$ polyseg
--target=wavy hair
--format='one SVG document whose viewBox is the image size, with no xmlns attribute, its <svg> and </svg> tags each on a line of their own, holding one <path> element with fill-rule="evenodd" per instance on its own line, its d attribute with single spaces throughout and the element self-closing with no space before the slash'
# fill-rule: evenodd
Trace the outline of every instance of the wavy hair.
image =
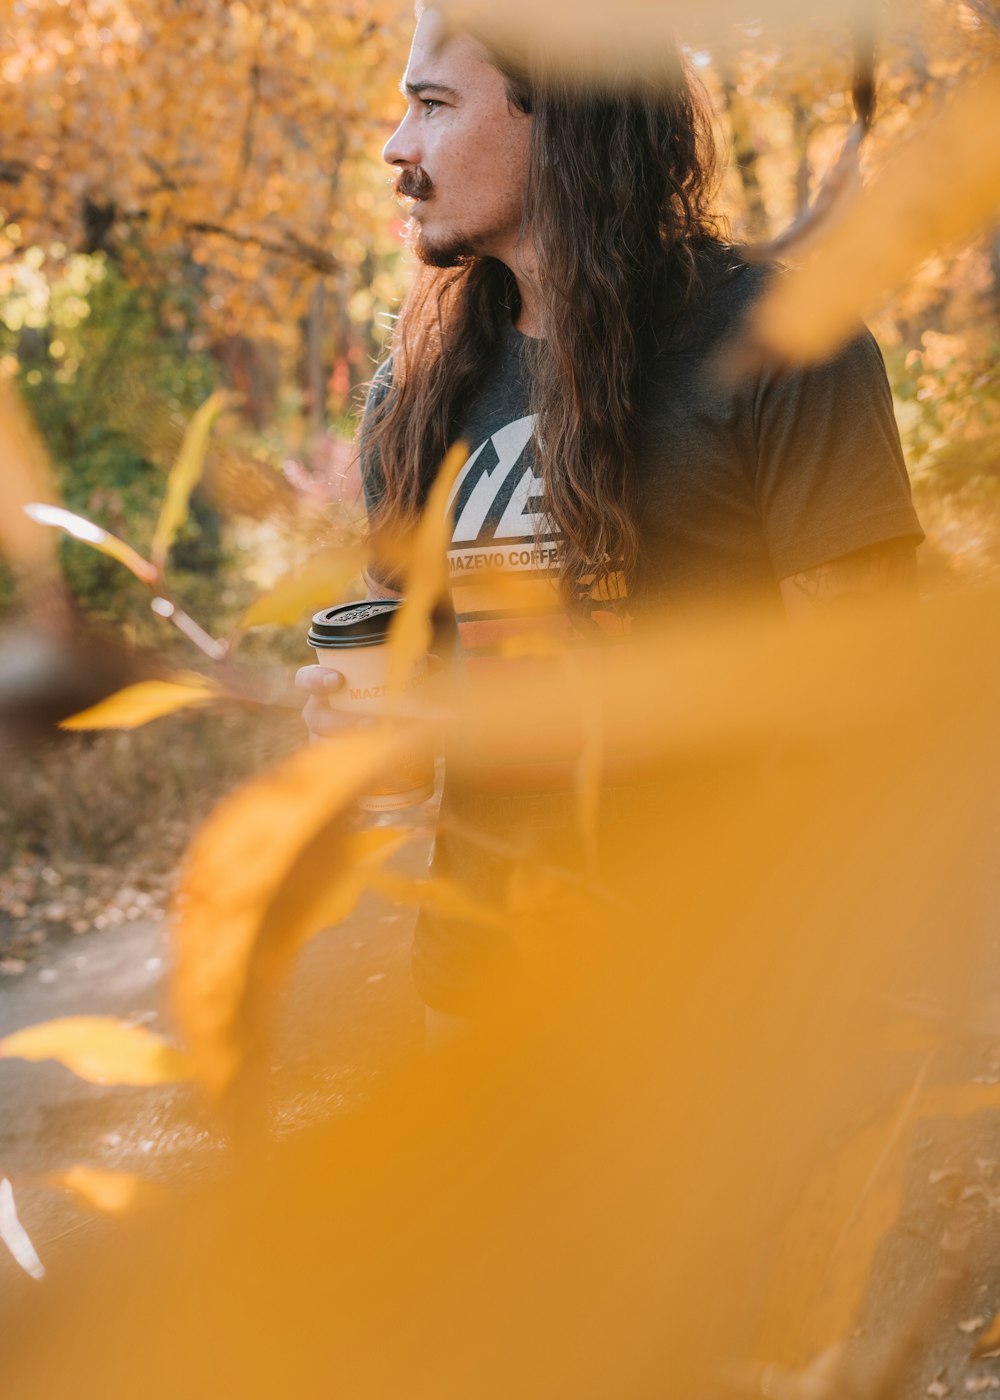
<svg viewBox="0 0 1000 1400">
<path fill-rule="evenodd" d="M 537 257 L 541 338 L 530 343 L 531 410 L 536 416 L 534 451 L 548 518 L 562 539 L 562 581 L 568 598 L 586 580 L 632 579 L 638 562 L 636 452 L 646 370 L 657 347 L 657 316 L 668 288 L 674 310 L 691 299 L 699 285 L 702 263 L 717 243 L 718 228 L 707 207 L 714 188 L 715 158 L 707 100 L 676 52 L 664 59 L 662 74 L 585 88 L 495 55 L 512 105 L 533 116 L 523 215 Z M 421 267 L 397 321 L 391 348 L 391 387 L 371 398 L 363 435 L 363 455 L 376 454 L 383 486 L 374 510 L 374 527 L 391 534 L 406 529 L 419 509 L 430 478 L 457 432 L 461 414 L 519 306 L 516 281 L 507 266 L 491 258 L 469 257 L 451 269 Z"/>
</svg>

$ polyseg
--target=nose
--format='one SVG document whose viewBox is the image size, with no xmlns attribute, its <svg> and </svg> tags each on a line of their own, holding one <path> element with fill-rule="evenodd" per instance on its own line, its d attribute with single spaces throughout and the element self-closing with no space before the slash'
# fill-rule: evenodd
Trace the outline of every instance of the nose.
<svg viewBox="0 0 1000 1400">
<path fill-rule="evenodd" d="M 414 166 L 420 164 L 420 151 L 413 124 L 410 119 L 410 114 L 408 111 L 383 149 L 382 155 L 385 162 L 393 166 Z"/>
</svg>

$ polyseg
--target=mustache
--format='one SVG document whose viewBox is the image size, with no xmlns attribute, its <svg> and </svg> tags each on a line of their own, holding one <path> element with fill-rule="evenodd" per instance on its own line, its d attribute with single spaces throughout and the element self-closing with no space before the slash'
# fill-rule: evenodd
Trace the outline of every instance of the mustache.
<svg viewBox="0 0 1000 1400">
<path fill-rule="evenodd" d="M 400 172 L 395 181 L 394 190 L 397 197 L 424 199 L 428 198 L 433 190 L 433 186 L 430 178 L 422 168 L 418 167 L 407 168 Z"/>
</svg>

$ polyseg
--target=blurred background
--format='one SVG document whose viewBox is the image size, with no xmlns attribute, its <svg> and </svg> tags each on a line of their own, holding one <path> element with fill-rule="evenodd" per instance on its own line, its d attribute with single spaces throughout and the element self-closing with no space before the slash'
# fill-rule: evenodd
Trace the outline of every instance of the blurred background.
<svg viewBox="0 0 1000 1400">
<path fill-rule="evenodd" d="M 192 411 L 219 386 L 238 396 L 215 432 L 206 472 L 173 555 L 173 591 L 207 630 L 223 636 L 249 600 L 306 551 L 343 536 L 359 510 L 351 441 L 364 387 L 378 362 L 409 272 L 380 149 L 402 111 L 398 87 L 413 19 L 408 5 L 347 0 L 162 4 L 149 0 L 20 0 L 5 4 L 0 53 L 0 373 L 18 382 L 52 455 L 64 503 L 147 552 L 169 469 Z M 1000 409 L 992 389 L 1000 332 L 1000 235 L 994 229 L 949 256 L 934 257 L 871 321 L 886 358 L 915 495 L 928 538 L 920 553 L 925 592 L 997 578 L 1000 567 Z M 163 721 L 150 732 L 66 739 L 55 762 L 36 752 L 27 774 L 8 765 L 1 777 L 0 865 L 20 869 L 18 891 L 0 884 L 0 938 L 15 926 L 34 874 L 53 862 L 121 863 L 140 851 L 168 868 L 199 806 L 262 758 L 245 716 Z M 835 9 L 826 23 L 789 29 L 737 24 L 689 54 L 714 99 L 720 147 L 729 157 L 720 197 L 735 240 L 763 240 L 785 229 L 808 203 L 838 154 L 852 120 L 850 27 Z M 870 167 L 999 46 L 996 19 L 981 4 L 929 0 L 892 10 L 878 41 L 879 114 L 864 157 Z M 62 559 L 71 588 L 86 612 L 128 639 L 185 651 L 149 609 L 147 591 L 111 559 L 68 541 Z M 291 667 L 303 659 L 299 635 L 267 629 L 250 639 L 248 652 Z M 97 773 L 114 774 L 96 808 Z"/>
<path fill-rule="evenodd" d="M 219 389 L 228 395 L 167 569 L 171 594 L 212 637 L 230 637 L 250 604 L 309 554 L 356 541 L 363 523 L 353 437 L 367 384 L 380 360 L 411 270 L 380 150 L 403 111 L 398 87 L 413 22 L 409 5 L 355 0 L 0 0 L 0 376 L 19 390 L 44 440 L 64 505 L 149 555 L 169 478 L 194 413 Z M 815 970 L 798 907 L 775 921 L 770 873 L 787 889 L 811 858 L 824 878 L 822 986 L 867 991 L 865 929 L 854 908 L 881 908 L 864 886 L 869 860 L 879 873 L 886 939 L 911 956 L 920 932 L 948 975 L 993 986 L 998 960 L 983 774 L 996 745 L 984 636 L 992 614 L 975 599 L 935 709 L 936 660 L 955 633 L 947 595 L 984 593 L 1000 580 L 1000 413 L 995 383 L 1000 339 L 1000 226 L 928 258 L 894 298 L 869 309 L 886 362 L 925 542 L 918 553 L 935 648 L 910 639 L 896 678 L 884 679 L 879 720 L 893 743 L 833 754 L 838 803 L 819 804 L 821 837 L 799 829 L 814 789 L 805 764 L 786 792 L 776 779 L 748 818 L 724 785 L 706 806 L 704 848 L 715 862 L 722 829 L 748 870 L 712 903 L 697 862 L 678 859 L 693 836 L 682 811 L 670 833 L 678 893 L 689 879 L 693 924 L 735 929 L 732 966 L 773 1018 L 756 1051 L 768 1094 L 794 1058 L 774 1027 L 796 1011 L 795 1036 L 839 1074 L 845 1035 L 827 995 L 825 1041 L 816 1029 Z M 310 658 L 299 623 L 251 629 L 238 654 L 276 705 L 230 704 L 128 729 L 3 740 L 0 767 L 0 1035 L 55 1015 L 112 1011 L 141 1026 L 165 1024 L 163 909 L 190 836 L 222 794 L 300 744 L 304 734 L 289 676 Z M 688 42 L 688 57 L 712 96 L 724 169 L 718 198 L 735 242 L 765 243 L 797 221 L 832 170 L 853 122 L 854 33 L 839 3 L 819 22 L 717 24 L 724 0 L 705 0 L 714 22 Z M 364 1100 L 372 1081 L 359 1027 L 381 1014 L 388 1038 L 418 1045 L 422 1024 L 407 974 L 410 917 L 385 901 L 355 911 L 332 948 L 318 940 L 305 956 L 285 1030 L 285 1058 L 327 1056 L 326 1079 L 281 1106 L 288 1132 Z M 38 1174 L 81 1157 L 131 1169 L 218 1145 L 189 1106 L 63 1080 L 60 1067 L 4 1064 L 0 1174 L 26 1179 L 24 1216 L 44 1255 L 80 1222 L 31 1203 Z M 1000 11 L 988 0 L 900 0 L 884 8 L 877 38 L 878 113 L 862 155 L 870 173 L 1000 53 Z M 61 536 L 61 568 L 83 615 L 138 655 L 149 648 L 171 667 L 198 666 L 205 658 L 150 608 L 150 590 L 108 555 Z M 890 1125 L 804 1213 L 853 1223 L 874 1243 L 894 1216 L 877 1179 L 902 1130 Z M 972 1133 L 966 1177 L 940 1152 L 919 1180 L 963 1200 L 974 1187 L 995 1216 L 997 1152 Z M 736 1037 L 737 1071 L 718 1075 L 733 1100 L 702 1193 L 713 1211 L 742 1140 L 746 1043 Z M 951 1077 L 970 1080 L 968 1114 L 995 1108 L 1000 1069 L 993 1000 L 974 1052 Z M 726 1033 L 671 966 L 656 994 L 677 997 L 677 1043 Z M 16 690 L 23 600 L 0 563 L 0 678 Z M 821 641 L 817 688 L 790 697 L 836 745 L 837 652 L 828 675 Z M 824 1098 L 812 1067 L 795 1097 L 774 1111 L 797 1150 L 801 1124 Z M 777 977 L 744 938 L 757 879 L 760 930 L 785 930 Z M 699 693 L 757 694 L 693 665 L 685 703 L 698 715 Z M 903 1040 L 901 1085 L 923 1090 L 925 1039 Z M 994 1295 L 956 1314 L 954 1335 L 971 1336 L 996 1308 Z M 423 873 L 431 815 L 405 852 L 411 876 Z M 902 691 L 926 696 L 926 712 L 896 721 Z M 860 668 L 862 693 L 885 651 L 877 637 Z M 762 1019 L 755 1005 L 731 1022 L 752 1042 Z M 709 1138 L 722 1096 L 699 1089 Z M 796 1302 L 803 1272 L 793 1257 L 786 1292 Z M 956 927 L 982 957 L 956 957 Z M 872 1250 L 863 1248 L 853 1289 L 860 1293 Z M 764 844 L 756 863 L 744 851 L 746 830 Z M 692 1176 L 704 1173 L 699 1142 L 689 1142 Z M 914 982 L 945 981 L 934 958 Z M 0 1295 L 16 1267 L 0 1250 Z M 796 957 L 802 959 L 800 999 L 789 994 Z M 913 887 L 913 910 L 898 912 L 898 890 Z M 911 1280 L 928 1271 L 922 1254 L 905 1265 Z M 566 1230 L 575 1237 L 579 1202 L 571 1195 Z M 855 964 L 843 955 L 842 930 L 853 931 Z M 662 1171 L 680 1171 L 665 1136 Z M 635 1060 L 657 1069 L 660 1042 Z M 779 684 L 759 701 L 767 720 Z M 716 1229 L 740 1234 L 724 1211 Z M 651 1102 L 667 1092 L 652 1073 Z M 663 1239 L 677 1227 L 664 1206 Z M 719 785 L 709 762 L 705 793 Z"/>
</svg>

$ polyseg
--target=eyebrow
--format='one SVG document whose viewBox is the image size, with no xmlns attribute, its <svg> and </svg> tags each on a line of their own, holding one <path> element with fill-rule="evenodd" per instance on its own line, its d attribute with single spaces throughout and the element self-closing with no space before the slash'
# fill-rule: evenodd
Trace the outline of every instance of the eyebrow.
<svg viewBox="0 0 1000 1400">
<path fill-rule="evenodd" d="M 400 84 L 400 90 L 406 95 L 419 97 L 429 92 L 434 92 L 442 94 L 453 99 L 459 99 L 461 95 L 457 90 L 447 85 L 431 80 L 412 82 L 407 81 Z"/>
</svg>

